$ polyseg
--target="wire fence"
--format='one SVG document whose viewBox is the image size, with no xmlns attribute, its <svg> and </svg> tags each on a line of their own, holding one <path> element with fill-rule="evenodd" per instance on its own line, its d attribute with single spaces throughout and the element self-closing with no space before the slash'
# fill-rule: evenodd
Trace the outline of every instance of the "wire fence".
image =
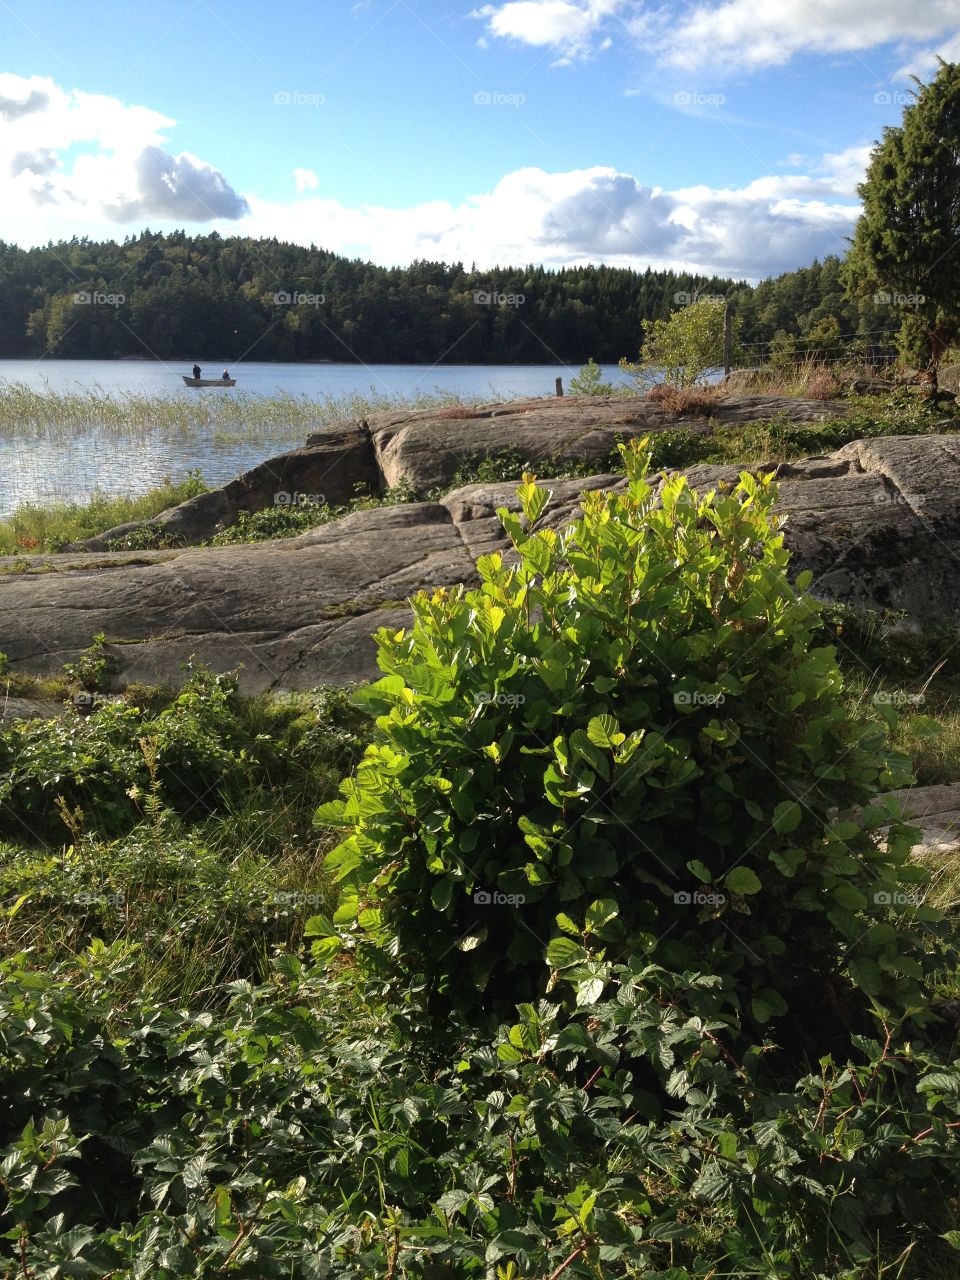
<svg viewBox="0 0 960 1280">
<path fill-rule="evenodd" d="M 842 336 L 834 343 L 824 345 L 814 340 L 793 338 L 788 346 L 780 344 L 775 339 L 739 344 L 740 356 L 732 364 L 733 368 L 747 369 L 762 367 L 774 362 L 794 365 L 806 362 L 828 365 L 850 365 L 880 367 L 892 364 L 898 356 L 895 338 L 881 330 L 879 334 L 864 333 Z M 878 336 L 884 341 L 871 341 Z"/>
</svg>

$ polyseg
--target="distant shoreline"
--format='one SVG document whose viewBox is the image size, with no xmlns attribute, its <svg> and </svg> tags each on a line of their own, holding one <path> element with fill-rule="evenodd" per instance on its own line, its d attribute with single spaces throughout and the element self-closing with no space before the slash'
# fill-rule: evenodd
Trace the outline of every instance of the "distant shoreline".
<svg viewBox="0 0 960 1280">
<path fill-rule="evenodd" d="M 0 361 L 21 361 L 26 364 L 39 365 L 46 363 L 75 363 L 79 365 L 96 363 L 157 364 L 164 366 L 183 365 L 189 370 L 195 362 L 201 365 L 242 368 L 245 364 L 296 365 L 310 365 L 340 367 L 386 366 L 391 367 L 485 368 L 579 368 L 586 360 L 534 362 L 524 360 L 464 362 L 364 360 L 338 361 L 325 358 L 306 359 L 241 361 L 214 357 L 200 357 L 196 355 L 158 359 L 153 357 L 130 355 L 110 357 L 97 356 L 79 357 L 0 355 Z"/>
</svg>

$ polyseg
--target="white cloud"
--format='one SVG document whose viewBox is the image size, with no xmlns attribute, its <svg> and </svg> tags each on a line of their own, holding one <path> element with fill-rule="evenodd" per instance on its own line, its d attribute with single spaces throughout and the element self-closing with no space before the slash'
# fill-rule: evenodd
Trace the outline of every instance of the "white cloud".
<svg viewBox="0 0 960 1280">
<path fill-rule="evenodd" d="M 896 78 L 907 79 L 912 76 L 925 80 L 936 73 L 938 56 L 947 62 L 960 62 L 960 32 L 933 49 L 919 52 L 907 63 L 898 70 Z"/>
<path fill-rule="evenodd" d="M 309 196 L 286 206 L 250 198 L 251 214 L 236 225 L 236 231 L 311 244 L 388 265 L 408 263 L 417 258 L 475 262 L 480 266 L 540 262 L 552 267 L 598 262 L 641 269 L 673 267 L 754 279 L 788 270 L 830 253 L 842 253 L 857 216 L 855 185 L 862 175 L 863 147 L 823 158 L 809 173 L 760 177 L 741 188 L 720 189 L 698 186 L 671 191 L 645 185 L 633 176 L 600 166 L 558 174 L 531 167 L 507 174 L 491 191 L 475 195 L 457 205 L 438 200 L 405 209 L 376 206 L 346 207 L 333 200 Z"/>
<path fill-rule="evenodd" d="M 319 186 L 319 180 L 317 175 L 313 170 L 305 168 L 296 168 L 293 172 L 296 190 L 299 194 L 311 190 L 316 190 Z"/>
<path fill-rule="evenodd" d="M 870 150 L 859 146 L 812 162 L 794 155 L 794 171 L 761 176 L 741 187 L 717 189 L 700 185 L 669 191 L 604 165 L 555 173 L 531 166 L 507 174 L 491 188 L 456 203 L 438 199 L 405 208 L 370 205 L 351 207 L 319 195 L 319 179 L 311 168 L 294 169 L 295 194 L 287 203 L 240 195 L 220 172 L 193 155 L 168 153 L 163 132 L 174 122 L 143 107 L 126 107 L 114 98 L 65 92 L 50 81 L 0 77 L 0 100 L 13 104 L 6 123 L 0 123 L 0 173 L 7 173 L 2 236 L 25 245 L 78 235 L 109 239 L 118 227 L 171 230 L 193 221 L 207 224 L 227 234 L 276 237 L 390 265 L 408 263 L 417 258 L 497 264 L 540 262 L 553 267 L 591 262 L 634 267 L 673 267 L 752 278 L 787 270 L 830 252 L 840 252 L 857 216 L 856 187 Z"/>
<path fill-rule="evenodd" d="M 536 47 L 551 47 L 558 51 L 561 63 L 588 56 L 598 47 L 602 49 L 611 46 L 609 36 L 594 46 L 594 38 L 606 21 L 624 9 L 628 0 L 508 0 L 500 5 L 488 4 L 476 11 L 473 16 L 484 19 L 491 35 L 517 41 Z"/>
<path fill-rule="evenodd" d="M 710 64 L 728 64 L 741 70 L 787 63 L 794 55 L 805 52 L 825 53 L 854 52 L 893 42 L 929 40 L 955 30 L 960 20 L 955 0 L 819 0 L 726 0 L 722 3 L 696 3 L 679 22 L 662 31 L 658 43 L 661 54 L 670 63 L 688 69 Z"/>
<path fill-rule="evenodd" d="M 643 9 L 637 0 L 510 0 L 485 6 L 474 15 L 485 19 L 488 34 L 558 51 L 563 62 L 592 51 L 602 31 L 630 44 L 640 44 L 663 62 L 689 71 L 705 66 L 723 66 L 742 71 L 783 64 L 800 53 L 855 53 L 888 43 L 914 45 L 949 38 L 938 50 L 947 60 L 958 55 L 960 16 L 956 0 L 799 0 L 704 0 Z M 903 69 L 929 71 L 935 64 L 933 53 L 924 51 Z"/>
<path fill-rule="evenodd" d="M 65 90 L 48 78 L 0 74 L 0 172 L 10 176 L 5 186 L 4 222 L 28 221 L 35 216 L 35 205 L 44 205 L 49 235 L 81 233 L 77 228 L 112 221 L 174 219 L 182 223 L 238 218 L 248 212 L 248 206 L 217 169 L 189 153 L 169 154 L 164 133 L 176 122 L 158 112 L 139 106 L 128 107 L 113 97 Z"/>
</svg>

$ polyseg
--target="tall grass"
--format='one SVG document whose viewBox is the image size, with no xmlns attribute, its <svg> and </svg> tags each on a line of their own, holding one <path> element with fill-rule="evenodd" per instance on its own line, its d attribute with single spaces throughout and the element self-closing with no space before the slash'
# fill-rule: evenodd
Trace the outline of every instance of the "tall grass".
<svg viewBox="0 0 960 1280">
<path fill-rule="evenodd" d="M 748 389 L 752 394 L 829 400 L 841 397 L 844 391 L 854 381 L 888 377 L 888 367 L 853 360 L 828 362 L 811 354 L 796 361 L 771 361 L 753 373 L 748 380 Z"/>
<path fill-rule="evenodd" d="M 0 521 L 0 555 L 55 553 L 71 542 L 91 537 L 122 524 L 148 520 L 170 507 L 186 500 L 207 489 L 198 471 L 178 482 L 168 479 L 161 485 L 138 497 L 111 497 L 97 490 L 86 503 L 23 504 L 12 515 Z"/>
<path fill-rule="evenodd" d="M 0 438 L 65 439 L 90 430 L 132 438 L 142 436 L 173 438 L 200 434 L 231 442 L 301 443 L 305 434 L 390 409 L 439 407 L 497 399 L 489 393 L 469 399 L 439 389 L 410 396 L 383 393 L 373 388 L 366 394 L 312 397 L 279 392 L 271 397 L 241 392 L 195 392 L 188 396 L 162 393 L 108 392 L 100 387 L 70 391 L 33 388 L 22 382 L 0 382 Z"/>
</svg>

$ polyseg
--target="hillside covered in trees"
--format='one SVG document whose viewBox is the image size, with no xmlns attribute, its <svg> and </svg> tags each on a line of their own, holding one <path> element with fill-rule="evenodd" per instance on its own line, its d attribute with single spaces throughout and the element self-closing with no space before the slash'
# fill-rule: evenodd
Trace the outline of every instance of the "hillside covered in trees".
<svg viewBox="0 0 960 1280">
<path fill-rule="evenodd" d="M 900 320 L 895 307 L 845 297 L 835 256 L 758 285 L 675 272 L 593 266 L 548 270 L 539 266 L 488 270 L 419 260 L 404 268 L 385 268 L 318 249 L 269 240 L 143 233 L 120 244 L 77 239 L 27 250 L 0 241 L 0 357 L 112 358 L 125 356 L 278 360 L 476 363 L 612 362 L 637 353 L 645 322 L 665 316 L 696 294 L 727 297 L 736 307 L 748 361 L 765 356 L 770 344 L 830 355 L 851 338 L 865 353 L 889 350 Z"/>
</svg>

